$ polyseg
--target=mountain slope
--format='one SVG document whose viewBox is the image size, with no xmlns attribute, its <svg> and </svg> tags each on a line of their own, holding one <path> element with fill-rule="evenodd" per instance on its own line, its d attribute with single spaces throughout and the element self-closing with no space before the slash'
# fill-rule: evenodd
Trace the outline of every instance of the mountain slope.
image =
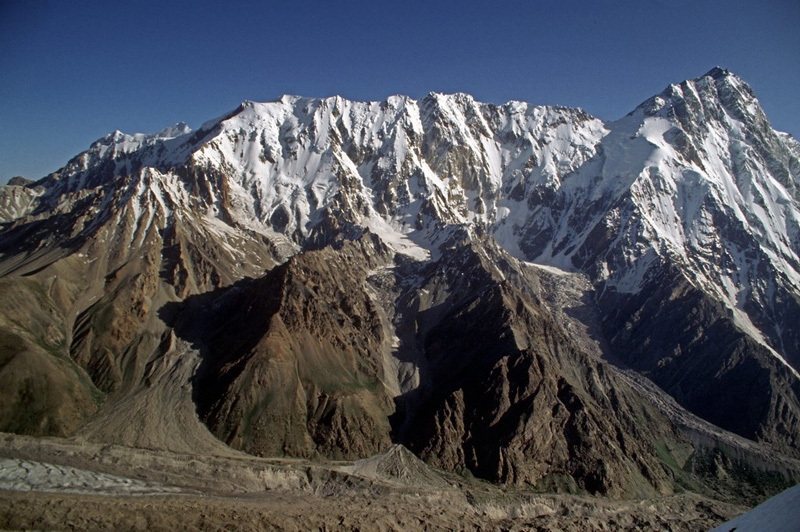
<svg viewBox="0 0 800 532">
<path fill-rule="evenodd" d="M 693 465 L 714 449 L 689 439 L 655 396 L 624 379 L 613 365 L 632 368 L 655 382 L 690 412 L 791 458 L 800 455 L 800 332 L 793 326 L 800 314 L 800 146 L 791 138 L 773 131 L 750 88 L 732 73 L 716 68 L 701 78 L 671 86 L 617 122 L 606 123 L 577 109 L 532 106 L 525 103 L 483 104 L 464 94 L 431 94 L 419 101 L 396 95 L 380 103 L 285 96 L 272 103 L 249 102 L 192 132 L 183 123 L 151 135 L 110 133 L 55 173 L 33 184 L 0 187 L 0 276 L 14 308 L 0 316 L 3 361 L 0 373 L 15 409 L 0 414 L 0 429 L 39 434 L 83 432 L 93 438 L 184 450 L 194 442 L 214 448 L 196 422 L 151 423 L 157 408 L 187 410 L 186 375 L 199 419 L 220 441 L 255 454 L 358 458 L 400 441 L 430 462 L 500 482 L 617 495 L 641 495 L 700 485 Z M 737 450 L 722 469 L 763 468 L 779 486 L 793 478 L 793 467 Z M 580 306 L 559 307 L 562 272 L 581 277 Z M 18 417 L 34 388 L 51 391 L 62 407 L 36 403 L 30 420 Z M 114 429 L 113 412 L 135 412 L 127 426 L 153 427 L 154 436 Z M 55 368 L 38 374 L 32 368 L 42 365 Z"/>
</svg>

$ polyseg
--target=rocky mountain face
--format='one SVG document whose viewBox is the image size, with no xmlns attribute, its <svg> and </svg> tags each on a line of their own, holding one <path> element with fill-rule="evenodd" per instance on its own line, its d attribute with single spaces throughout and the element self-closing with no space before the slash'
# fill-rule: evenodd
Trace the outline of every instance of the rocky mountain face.
<svg viewBox="0 0 800 532">
<path fill-rule="evenodd" d="M 750 88 L 732 73 L 716 68 L 701 78 L 671 86 L 617 122 L 604 122 L 578 109 L 477 103 L 470 96 L 431 94 L 418 102 L 401 95 L 370 103 L 286 96 L 273 103 L 249 103 L 193 132 L 183 123 L 153 135 L 111 133 L 45 179 L 0 187 L 0 382 L 4 383 L 0 429 L 29 434 L 81 434 L 96 440 L 179 448 L 215 444 L 208 432 L 229 446 L 255 454 L 359 459 L 401 442 L 430 464 L 503 483 L 616 496 L 641 496 L 684 489 L 724 491 L 774 489 L 800 477 L 800 260 L 800 143 L 772 129 Z M 153 422 L 169 409 L 184 412 L 179 423 Z M 119 414 L 139 431 L 119 430 Z"/>
</svg>

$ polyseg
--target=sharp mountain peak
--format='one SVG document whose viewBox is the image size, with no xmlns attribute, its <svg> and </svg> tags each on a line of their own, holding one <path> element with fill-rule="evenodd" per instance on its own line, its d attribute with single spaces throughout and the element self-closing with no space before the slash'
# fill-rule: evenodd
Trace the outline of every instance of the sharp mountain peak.
<svg viewBox="0 0 800 532">
<path fill-rule="evenodd" d="M 154 422 L 153 400 L 137 411 L 128 406 L 160 389 L 162 400 L 188 388 L 167 378 L 179 360 L 194 360 L 191 397 L 205 426 L 229 445 L 257 454 L 287 453 L 299 456 L 360 457 L 401 442 L 428 462 L 493 480 L 617 495 L 671 490 L 677 477 L 714 462 L 719 437 L 749 466 L 777 463 L 735 439 L 742 436 L 793 459 L 800 457 L 800 193 L 800 156 L 795 142 L 774 132 L 747 84 L 717 67 L 704 76 L 673 85 L 618 121 L 605 122 L 576 109 L 515 103 L 484 104 L 465 94 L 431 94 L 418 101 L 398 95 L 377 103 L 284 96 L 273 102 L 249 102 L 192 132 L 182 124 L 152 135 L 114 133 L 31 187 L 0 187 L 0 267 L 7 296 L 0 299 L 0 330 L 21 365 L 27 352 L 59 368 L 58 379 L 43 376 L 37 383 L 65 394 L 66 411 L 37 404 L 37 416 L 19 417 L 28 383 L 0 370 L 16 393 L 0 429 L 87 431 L 99 438 L 150 441 L 143 435 L 82 424 L 99 408 L 104 420 L 133 409 L 144 426 Z M 664 457 L 663 441 L 686 454 Z M 718 436 L 708 421 L 738 435 Z M 628 379 L 616 366 L 639 373 Z"/>
</svg>

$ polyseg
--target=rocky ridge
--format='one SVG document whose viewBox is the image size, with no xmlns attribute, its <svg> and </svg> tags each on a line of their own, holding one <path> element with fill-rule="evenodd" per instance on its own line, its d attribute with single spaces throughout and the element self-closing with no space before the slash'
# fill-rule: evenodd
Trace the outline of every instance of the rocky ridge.
<svg viewBox="0 0 800 532">
<path fill-rule="evenodd" d="M 245 102 L 233 112 L 191 131 L 183 124 L 152 135 L 112 133 L 42 181 L 0 188 L 1 382 L 5 383 L 0 429 L 27 434 L 82 435 L 96 440 L 182 451 L 226 452 L 216 440 L 253 454 L 358 459 L 401 441 L 432 465 L 502 483 L 552 490 L 638 497 L 689 489 L 719 496 L 754 497 L 797 480 L 799 395 L 797 319 L 800 300 L 799 144 L 772 130 L 750 88 L 732 73 L 717 68 L 700 78 L 670 87 L 617 122 L 606 123 L 577 109 L 479 103 L 467 95 L 431 95 L 419 101 L 397 95 L 379 103 L 288 97 L 269 103 Z M 687 429 L 682 407 L 724 429 L 762 444 L 760 451 L 698 423 Z M 647 377 L 678 402 L 667 407 L 658 394 L 636 379 Z M 620 368 L 639 372 L 633 382 Z M 734 476 L 733 489 L 718 479 Z"/>
</svg>

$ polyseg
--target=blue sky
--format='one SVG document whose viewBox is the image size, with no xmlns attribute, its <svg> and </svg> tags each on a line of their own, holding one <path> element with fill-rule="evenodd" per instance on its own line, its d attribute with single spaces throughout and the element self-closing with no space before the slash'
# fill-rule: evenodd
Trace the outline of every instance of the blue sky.
<svg viewBox="0 0 800 532">
<path fill-rule="evenodd" d="M 481 101 L 501 103 L 511 100 L 580 107 L 605 120 L 616 120 L 671 83 L 700 76 L 718 64 L 733 71 L 752 85 L 774 127 L 800 137 L 800 4 L 797 0 L 665 0 L 389 1 L 127 1 L 0 0 L 0 184 L 16 174 L 36 179 L 56 170 L 102 135 L 117 129 L 127 133 L 153 132 L 183 120 L 193 128 L 236 107 L 244 99 L 267 101 L 286 93 L 320 97 L 337 94 L 356 100 L 381 100 L 394 93 L 420 98 L 431 92 L 468 92 Z"/>
</svg>

